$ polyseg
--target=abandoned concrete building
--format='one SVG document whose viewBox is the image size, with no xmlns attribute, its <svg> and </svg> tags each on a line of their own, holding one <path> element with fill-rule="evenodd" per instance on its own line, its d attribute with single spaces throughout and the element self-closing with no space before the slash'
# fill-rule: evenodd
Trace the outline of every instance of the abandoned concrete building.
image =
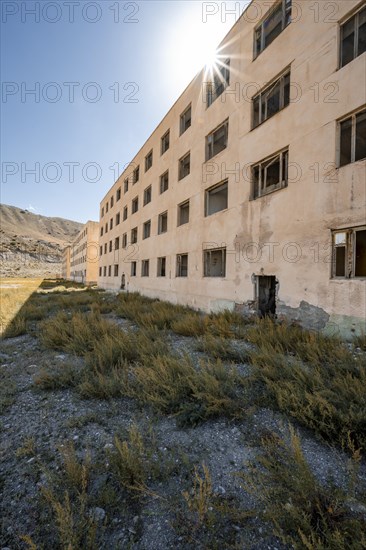
<svg viewBox="0 0 366 550">
<path fill-rule="evenodd" d="M 92 221 L 88 221 L 82 228 L 71 245 L 63 250 L 62 261 L 62 274 L 63 278 L 71 280 L 89 285 L 97 283 L 98 277 L 99 223 Z"/>
<path fill-rule="evenodd" d="M 364 330 L 366 302 L 366 220 L 365 216 L 366 164 L 366 1 L 354 0 L 312 3 L 307 0 L 276 0 L 272 2 L 252 1 L 218 48 L 218 62 L 213 68 L 206 67 L 195 77 L 100 203 L 98 284 L 105 289 L 124 289 L 206 310 L 237 309 L 247 312 L 270 313 L 296 320 L 311 328 L 345 335 Z M 73 256 L 71 271 L 80 275 L 82 269 Z"/>
</svg>

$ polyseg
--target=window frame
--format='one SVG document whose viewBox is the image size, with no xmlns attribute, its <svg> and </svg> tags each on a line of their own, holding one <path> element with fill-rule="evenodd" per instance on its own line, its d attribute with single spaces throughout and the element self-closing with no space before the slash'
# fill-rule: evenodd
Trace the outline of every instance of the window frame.
<svg viewBox="0 0 366 550">
<path fill-rule="evenodd" d="M 332 247 L 331 266 L 331 279 L 338 280 L 353 279 L 364 280 L 366 279 L 366 275 L 356 275 L 356 245 L 357 243 L 356 238 L 358 232 L 366 231 L 366 225 L 348 228 L 338 229 L 331 231 L 331 243 Z M 336 257 L 335 250 L 343 246 L 345 247 L 345 275 L 336 275 Z M 346 237 L 346 244 L 335 244 L 335 235 L 345 233 Z"/>
<path fill-rule="evenodd" d="M 121 187 L 119 187 L 116 192 L 116 202 L 118 202 L 121 198 Z"/>
<path fill-rule="evenodd" d="M 288 103 L 285 103 L 285 81 L 287 76 L 289 76 L 289 88 L 291 85 L 291 68 L 287 67 L 281 74 L 276 76 L 275 78 L 256 94 L 252 98 L 252 130 L 263 124 L 284 109 L 291 103 L 290 98 L 290 90 L 289 93 L 289 99 Z M 265 116 L 262 121 L 263 101 L 264 96 L 265 98 L 265 107 L 266 115 L 268 112 L 268 93 L 275 88 L 278 83 L 280 83 L 280 105 L 279 110 L 269 116 Z M 255 124 L 255 102 L 259 97 L 258 116 L 258 122 L 259 123 Z"/>
<path fill-rule="evenodd" d="M 143 240 L 150 238 L 151 234 L 151 219 L 144 222 L 143 227 Z M 149 228 L 148 235 L 146 235 L 146 229 Z"/>
<path fill-rule="evenodd" d="M 166 256 L 164 257 L 158 257 L 157 260 L 157 277 L 166 277 L 166 266 L 167 264 L 166 260 Z"/>
<path fill-rule="evenodd" d="M 177 205 L 178 212 L 177 210 L 177 227 L 179 227 L 187 224 L 188 222 L 189 224 L 190 210 L 190 199 L 188 199 Z M 181 209 L 188 206 L 188 217 L 187 221 L 181 221 Z"/>
<path fill-rule="evenodd" d="M 159 193 L 162 194 L 168 190 L 169 188 L 169 169 L 162 174 L 161 175 L 159 181 Z M 165 183 L 165 179 L 167 176 L 167 180 Z M 163 185 L 164 183 L 164 187 Z M 165 186 L 166 184 L 166 188 Z"/>
<path fill-rule="evenodd" d="M 180 117 L 180 136 L 182 135 L 191 127 L 192 123 L 192 105 L 191 102 L 181 114 Z M 190 121 L 188 126 L 186 125 L 185 118 L 184 118 L 187 114 L 189 110 L 190 112 L 190 117 L 189 121 Z"/>
<path fill-rule="evenodd" d="M 337 120 L 337 138 L 338 136 L 337 143 L 338 141 L 337 150 L 337 168 L 342 168 L 351 164 L 365 160 L 366 156 L 360 159 L 355 160 L 356 153 L 357 129 L 357 116 L 362 114 L 366 114 L 366 106 L 365 106 Z M 347 120 L 351 120 L 351 158 L 350 162 L 345 163 L 341 165 L 341 155 L 342 127 L 342 123 L 349 121 Z"/>
<path fill-rule="evenodd" d="M 169 128 L 161 138 L 161 156 L 164 155 L 165 152 L 169 150 L 170 146 L 170 130 Z"/>
<path fill-rule="evenodd" d="M 179 159 L 178 164 L 178 181 L 180 181 L 189 175 L 190 175 L 191 171 L 191 155 L 189 150 L 187 153 L 186 153 Z M 189 169 L 188 173 L 183 173 L 182 167 L 184 167 L 184 166 L 183 162 L 188 158 L 189 158 Z"/>
<path fill-rule="evenodd" d="M 144 206 L 148 204 L 152 201 L 152 186 L 150 185 L 144 189 L 143 202 L 143 206 Z M 146 199 L 149 198 L 149 200 Z"/>
<path fill-rule="evenodd" d="M 139 181 L 140 177 L 140 165 L 138 165 L 133 171 L 133 185 L 134 185 Z"/>
<path fill-rule="evenodd" d="M 230 85 L 231 67 L 230 68 L 231 58 L 227 58 L 217 67 L 215 67 L 211 70 L 214 72 L 212 81 L 206 83 L 206 91 L 205 89 L 206 97 L 206 109 L 208 109 L 224 92 Z"/>
<path fill-rule="evenodd" d="M 151 149 L 147 154 L 145 157 L 145 173 L 152 168 L 153 164 L 153 149 Z"/>
<path fill-rule="evenodd" d="M 129 187 L 129 179 L 128 177 L 124 179 L 124 193 L 125 195 L 128 191 Z"/>
<path fill-rule="evenodd" d="M 168 210 L 165 211 L 159 214 L 158 219 L 158 235 L 160 235 L 164 234 L 168 232 Z M 165 217 L 166 221 L 166 229 L 164 232 L 162 229 L 162 221 Z"/>
<path fill-rule="evenodd" d="M 130 276 L 132 277 L 136 277 L 137 275 L 137 262 L 135 261 L 131 261 L 131 267 Z"/>
<path fill-rule="evenodd" d="M 339 53 L 338 68 L 339 70 L 346 66 L 353 61 L 359 57 L 366 52 L 358 53 L 359 29 L 359 20 L 361 12 L 366 11 L 366 6 L 362 5 L 355 9 L 351 14 L 352 15 L 347 15 L 345 19 L 339 23 Z M 343 65 L 343 28 L 354 18 L 354 45 L 353 58 L 349 61 Z"/>
<path fill-rule="evenodd" d="M 228 192 L 229 188 L 228 179 L 226 179 L 222 181 L 206 189 L 205 188 L 204 207 L 204 216 L 207 217 L 211 216 L 217 213 L 224 211 L 228 209 Z M 210 193 L 215 192 L 216 192 L 221 188 L 219 187 L 223 187 L 226 186 L 226 206 L 223 208 L 214 212 L 210 213 L 209 214 L 208 208 Z"/>
<path fill-rule="evenodd" d="M 262 197 L 270 194 L 281 189 L 288 187 L 289 146 L 280 151 L 256 163 L 251 166 L 251 189 L 250 200 L 256 200 Z M 266 189 L 265 191 L 262 191 L 261 178 L 262 173 L 262 169 L 264 169 L 267 176 L 267 170 L 273 163 L 279 157 L 280 169 L 280 180 L 279 184 L 272 185 L 270 189 Z M 255 186 L 254 176 L 254 172 L 257 167 L 259 167 L 259 172 L 260 176 L 257 187 L 258 187 L 258 194 L 256 195 L 254 194 Z M 283 157 L 285 154 L 287 159 L 285 170 L 285 179 L 283 179 Z M 262 164 L 266 164 L 264 168 L 262 168 Z"/>
<path fill-rule="evenodd" d="M 218 126 L 208 134 L 206 135 L 205 142 L 205 162 L 210 160 L 228 148 L 229 140 L 229 117 Z M 215 136 L 223 127 L 225 131 L 224 135 L 226 139 L 226 145 L 219 151 L 215 153 L 214 148 L 215 143 L 214 140 Z M 212 147 L 212 154 L 210 157 L 210 151 Z"/>
<path fill-rule="evenodd" d="M 214 248 L 203 249 L 203 278 L 226 278 L 226 274 L 227 266 L 226 267 L 227 254 L 226 247 L 218 247 Z M 221 252 L 223 269 L 219 275 L 212 275 L 208 272 L 210 271 L 209 267 L 209 263 L 206 257 L 211 257 L 211 253 Z"/>
<path fill-rule="evenodd" d="M 270 46 L 282 33 L 291 23 L 292 13 L 292 0 L 280 0 L 273 4 L 267 12 L 259 23 L 259 24 L 254 27 L 253 34 L 253 61 L 258 58 L 260 54 Z M 281 31 L 270 43 L 266 45 L 264 29 L 265 25 L 268 24 L 269 19 L 275 14 L 281 5 L 282 16 L 281 17 Z M 260 47 L 258 51 L 257 47 L 258 42 L 257 38 L 257 34 L 259 29 L 261 30 L 260 41 Z M 289 9 L 285 6 L 288 2 L 290 4 Z M 289 11 L 289 20 L 290 21 L 286 22 L 288 15 Z"/>
<path fill-rule="evenodd" d="M 138 241 L 138 228 L 136 227 L 132 228 L 131 229 L 131 234 L 130 232 L 131 238 L 130 240 L 131 244 L 136 244 Z"/>
<path fill-rule="evenodd" d="M 148 259 L 143 259 L 141 262 L 141 277 L 149 277 L 150 265 L 150 260 Z"/>
<path fill-rule="evenodd" d="M 189 274 L 188 270 L 189 266 L 188 261 L 188 253 L 181 253 L 176 255 L 176 278 L 188 278 L 188 274 Z M 182 266 L 183 262 L 182 261 L 182 257 L 186 258 L 187 260 L 186 270 L 186 274 L 182 274 Z"/>
<path fill-rule="evenodd" d="M 139 208 L 139 197 L 137 196 L 133 198 L 131 202 L 131 215 L 132 215 L 138 212 Z"/>
</svg>

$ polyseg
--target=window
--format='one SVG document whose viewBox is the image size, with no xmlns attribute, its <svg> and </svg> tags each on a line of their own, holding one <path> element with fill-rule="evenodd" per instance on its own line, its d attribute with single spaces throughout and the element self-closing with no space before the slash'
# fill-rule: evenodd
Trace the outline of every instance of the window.
<svg viewBox="0 0 366 550">
<path fill-rule="evenodd" d="M 106 255 L 107 251 L 107 246 L 108 246 L 106 242 L 104 245 L 104 252 Z"/>
<path fill-rule="evenodd" d="M 254 59 L 268 46 L 274 41 L 291 22 L 291 18 L 292 0 L 281 0 L 271 8 L 268 14 L 256 28 L 254 32 Z"/>
<path fill-rule="evenodd" d="M 139 180 L 140 172 L 140 168 L 138 165 L 137 167 L 133 172 L 133 184 L 136 184 Z"/>
<path fill-rule="evenodd" d="M 100 256 L 104 255 L 103 254 L 103 246 L 100 246 Z"/>
<path fill-rule="evenodd" d="M 132 261 L 131 264 L 131 277 L 135 277 L 137 272 L 137 263 L 136 261 Z"/>
<path fill-rule="evenodd" d="M 103 276 L 102 275 L 102 267 L 99 267 L 99 277 Z"/>
<path fill-rule="evenodd" d="M 107 202 L 105 206 L 106 212 L 107 213 L 109 209 L 109 203 Z"/>
<path fill-rule="evenodd" d="M 124 181 L 124 193 L 127 193 L 128 192 L 129 184 L 129 180 L 127 177 Z"/>
<path fill-rule="evenodd" d="M 167 232 L 168 217 L 168 213 L 167 212 L 163 212 L 165 213 L 160 214 L 158 220 L 158 234 L 161 234 Z"/>
<path fill-rule="evenodd" d="M 205 216 L 208 216 L 225 209 L 227 209 L 228 205 L 228 181 L 226 181 L 206 190 L 205 195 Z"/>
<path fill-rule="evenodd" d="M 341 27 L 341 43 L 340 62 L 340 66 L 343 67 L 366 51 L 366 9 L 365 7 L 354 15 L 346 22 Z"/>
<path fill-rule="evenodd" d="M 343 278 L 366 277 L 366 227 L 360 227 L 333 232 L 332 237 L 333 248 L 332 269 L 332 276 L 335 278 Z"/>
<path fill-rule="evenodd" d="M 120 224 L 120 213 L 117 213 L 116 215 L 116 219 L 115 224 L 118 225 Z"/>
<path fill-rule="evenodd" d="M 179 161 L 179 172 L 178 179 L 180 180 L 190 174 L 190 152 L 189 152 L 185 155 Z"/>
<path fill-rule="evenodd" d="M 103 272 L 103 276 L 106 277 L 107 271 L 106 265 L 105 267 L 104 265 Z"/>
<path fill-rule="evenodd" d="M 145 222 L 143 226 L 143 239 L 146 239 L 150 237 L 151 233 L 151 220 Z"/>
<path fill-rule="evenodd" d="M 100 236 L 103 236 L 104 229 L 105 228 L 101 227 L 100 232 Z"/>
<path fill-rule="evenodd" d="M 111 218 L 110 221 L 110 229 L 113 229 L 113 218 Z"/>
<path fill-rule="evenodd" d="M 149 277 L 149 260 L 142 260 L 141 271 L 141 276 L 144 277 Z"/>
<path fill-rule="evenodd" d="M 178 220 L 177 225 L 179 226 L 185 224 L 189 222 L 189 200 L 188 200 L 178 205 Z"/>
<path fill-rule="evenodd" d="M 157 276 L 160 277 L 165 277 L 166 275 L 166 257 L 159 257 L 157 260 Z"/>
<path fill-rule="evenodd" d="M 204 250 L 204 277 L 225 277 L 226 271 L 226 248 L 219 248 L 215 249 Z"/>
<path fill-rule="evenodd" d="M 102 218 L 104 215 L 104 207 L 102 207 L 101 216 Z"/>
<path fill-rule="evenodd" d="M 112 239 L 109 243 L 109 252 L 112 252 L 113 248 L 113 246 Z"/>
<path fill-rule="evenodd" d="M 339 164 L 340 167 L 353 162 L 366 158 L 366 108 L 360 112 L 356 113 L 340 122 L 340 141 Z"/>
<path fill-rule="evenodd" d="M 111 277 L 111 266 L 108 266 L 108 276 Z"/>
<path fill-rule="evenodd" d="M 161 139 L 161 155 L 162 155 L 169 149 L 170 143 L 170 130 L 168 130 Z"/>
<path fill-rule="evenodd" d="M 215 130 L 209 134 L 206 138 L 206 161 L 210 159 L 219 153 L 227 147 L 228 141 L 228 120 L 227 120 Z"/>
<path fill-rule="evenodd" d="M 105 233 L 109 232 L 108 231 L 108 223 L 106 223 L 105 226 Z"/>
<path fill-rule="evenodd" d="M 126 205 L 123 210 L 123 221 L 125 221 L 127 219 L 128 215 L 128 208 Z"/>
<path fill-rule="evenodd" d="M 288 71 L 278 78 L 257 95 L 253 99 L 253 128 L 257 127 L 261 123 L 270 118 L 289 104 L 290 100 L 290 71 Z"/>
<path fill-rule="evenodd" d="M 115 240 L 115 250 L 118 250 L 120 246 L 120 241 L 119 237 L 116 237 Z"/>
<path fill-rule="evenodd" d="M 146 155 L 145 160 L 145 172 L 146 172 L 152 167 L 153 161 L 153 152 L 152 150 Z"/>
<path fill-rule="evenodd" d="M 127 246 L 127 233 L 124 233 L 122 237 L 122 247 L 124 250 Z"/>
<path fill-rule="evenodd" d="M 180 135 L 182 135 L 191 125 L 191 105 L 189 105 L 181 115 L 180 118 Z"/>
<path fill-rule="evenodd" d="M 137 239 L 138 235 L 137 231 L 137 227 L 131 230 L 131 244 L 133 244 L 137 243 Z"/>
<path fill-rule="evenodd" d="M 117 277 L 119 272 L 119 267 L 118 265 L 114 265 L 114 276 Z"/>
<path fill-rule="evenodd" d="M 151 202 L 152 198 L 152 189 L 151 185 L 144 190 L 143 204 L 145 205 Z"/>
<path fill-rule="evenodd" d="M 118 188 L 116 194 L 116 202 L 120 200 L 121 198 L 121 188 Z"/>
<path fill-rule="evenodd" d="M 168 191 L 169 183 L 169 171 L 167 171 L 162 175 L 160 177 L 160 194 L 164 193 L 167 189 Z"/>
<path fill-rule="evenodd" d="M 136 197 L 132 200 L 132 204 L 131 213 L 133 214 L 137 212 L 138 210 L 138 197 Z"/>
<path fill-rule="evenodd" d="M 110 204 L 111 208 L 113 207 L 114 203 L 114 197 L 112 196 L 110 200 Z"/>
<path fill-rule="evenodd" d="M 230 59 L 226 59 L 222 65 L 216 65 L 214 69 L 213 82 L 206 83 L 206 97 L 207 107 L 209 107 L 216 99 L 222 95 L 225 90 L 230 84 Z"/>
<path fill-rule="evenodd" d="M 176 276 L 179 277 L 187 277 L 188 275 L 188 254 L 180 254 L 176 256 Z"/>
<path fill-rule="evenodd" d="M 251 198 L 255 199 L 273 191 L 286 187 L 288 180 L 288 149 L 269 158 L 262 161 L 252 167 L 252 191 Z"/>
</svg>

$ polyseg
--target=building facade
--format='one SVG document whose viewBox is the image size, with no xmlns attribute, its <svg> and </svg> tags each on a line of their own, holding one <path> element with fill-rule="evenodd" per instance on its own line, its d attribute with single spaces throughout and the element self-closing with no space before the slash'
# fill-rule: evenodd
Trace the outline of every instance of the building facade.
<svg viewBox="0 0 366 550">
<path fill-rule="evenodd" d="M 89 285 L 98 283 L 98 255 L 99 245 L 98 241 L 99 229 L 99 222 L 88 221 L 82 228 L 78 235 L 70 246 L 69 259 L 70 257 L 70 273 L 69 277 L 71 280 Z M 65 264 L 65 271 L 66 269 L 66 262 Z"/>
<path fill-rule="evenodd" d="M 69 280 L 71 271 L 70 270 L 70 264 L 71 246 L 68 246 L 63 249 L 62 254 L 62 278 L 65 280 Z"/>
<path fill-rule="evenodd" d="M 366 86 L 366 1 L 355 0 L 312 3 L 307 0 L 255 1 L 250 4 L 218 48 L 218 63 L 212 68 L 206 67 L 189 85 L 100 203 L 98 284 L 105 289 L 124 289 L 206 310 L 234 309 L 288 317 L 314 329 L 349 335 L 365 328 L 366 288 Z"/>
</svg>

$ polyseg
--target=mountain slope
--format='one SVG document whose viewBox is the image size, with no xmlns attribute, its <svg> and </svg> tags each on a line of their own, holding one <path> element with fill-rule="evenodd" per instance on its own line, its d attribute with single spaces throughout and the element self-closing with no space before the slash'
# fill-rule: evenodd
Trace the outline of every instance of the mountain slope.
<svg viewBox="0 0 366 550">
<path fill-rule="evenodd" d="M 56 275 L 61 273 L 61 257 L 62 249 L 73 241 L 83 224 L 66 219 L 41 216 L 16 207 L 0 204 L 0 276 L 35 276 L 39 277 Z"/>
</svg>

